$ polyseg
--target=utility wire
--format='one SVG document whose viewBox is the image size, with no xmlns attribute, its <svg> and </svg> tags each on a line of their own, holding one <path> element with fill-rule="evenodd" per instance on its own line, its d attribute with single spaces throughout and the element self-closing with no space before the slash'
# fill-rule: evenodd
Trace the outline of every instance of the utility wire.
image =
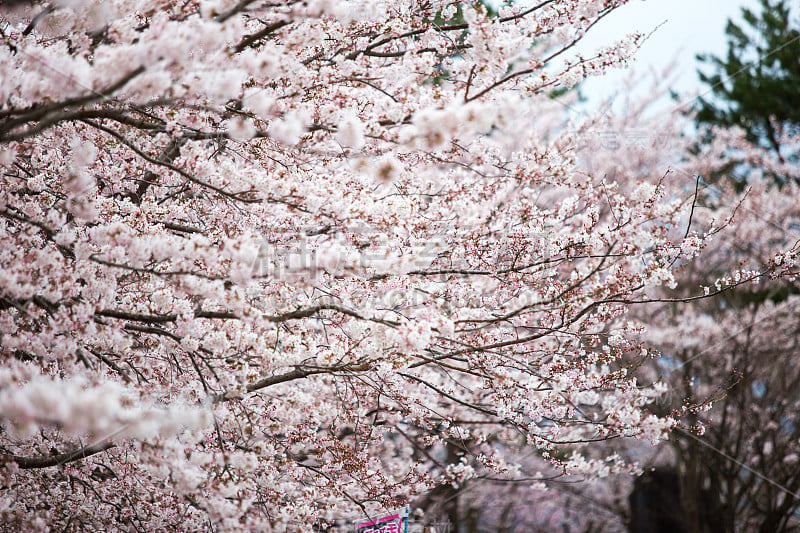
<svg viewBox="0 0 800 533">
<path fill-rule="evenodd" d="M 712 450 L 721 456 L 744 469 L 750 472 L 757 477 L 796 499 L 800 500 L 800 494 L 791 490 L 784 485 L 757 471 L 723 451 L 688 431 L 681 428 L 674 428 L 679 432 L 693 439 L 702 445 Z"/>
</svg>

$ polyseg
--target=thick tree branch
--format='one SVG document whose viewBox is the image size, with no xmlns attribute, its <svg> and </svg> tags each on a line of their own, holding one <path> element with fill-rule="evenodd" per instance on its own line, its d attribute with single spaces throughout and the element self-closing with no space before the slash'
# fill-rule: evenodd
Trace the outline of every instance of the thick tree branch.
<svg viewBox="0 0 800 533">
<path fill-rule="evenodd" d="M 53 467 L 80 460 L 105 451 L 110 449 L 116 446 L 113 442 L 105 440 L 98 443 L 82 447 L 69 452 L 49 456 L 29 457 L 7 454 L 0 454 L 0 458 L 16 463 L 22 469 L 37 469 Z"/>
</svg>

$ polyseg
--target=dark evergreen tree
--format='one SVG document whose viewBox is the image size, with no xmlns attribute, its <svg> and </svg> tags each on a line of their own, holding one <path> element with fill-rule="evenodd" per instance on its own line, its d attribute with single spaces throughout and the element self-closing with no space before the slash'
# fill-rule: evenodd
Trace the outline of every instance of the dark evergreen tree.
<svg viewBox="0 0 800 533">
<path fill-rule="evenodd" d="M 750 142 L 772 150 L 782 161 L 793 162 L 800 161 L 800 147 L 787 145 L 781 142 L 782 133 L 797 133 L 800 129 L 800 7 L 795 0 L 760 0 L 761 8 L 758 12 L 742 8 L 742 22 L 728 21 L 726 32 L 728 39 L 728 50 L 725 58 L 700 54 L 697 59 L 711 67 L 711 71 L 699 71 L 700 79 L 707 88 L 695 107 L 697 125 L 736 126 L 744 128 Z M 739 172 L 736 179 L 742 179 Z"/>
</svg>

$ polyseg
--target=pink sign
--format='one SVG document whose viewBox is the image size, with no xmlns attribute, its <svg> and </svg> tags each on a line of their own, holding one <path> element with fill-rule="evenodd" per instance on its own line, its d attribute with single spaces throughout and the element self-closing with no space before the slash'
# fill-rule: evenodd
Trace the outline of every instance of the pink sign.
<svg viewBox="0 0 800 533">
<path fill-rule="evenodd" d="M 358 523 L 355 527 L 355 533 L 407 533 L 408 519 L 408 512 L 407 508 L 401 512 L 397 512 L 388 516 L 382 517 L 375 520 Z"/>
</svg>

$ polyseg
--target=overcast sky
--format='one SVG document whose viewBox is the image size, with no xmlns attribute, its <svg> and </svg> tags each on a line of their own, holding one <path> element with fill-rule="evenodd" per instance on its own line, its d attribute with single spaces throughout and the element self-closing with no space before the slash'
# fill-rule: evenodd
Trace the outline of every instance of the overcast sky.
<svg viewBox="0 0 800 533">
<path fill-rule="evenodd" d="M 740 19 L 741 7 L 750 7 L 756 11 L 759 4 L 756 0 L 632 0 L 629 4 L 617 9 L 594 27 L 583 40 L 580 49 L 583 53 L 589 53 L 597 47 L 611 42 L 637 30 L 647 33 L 658 27 L 655 32 L 642 47 L 632 68 L 636 74 L 645 73 L 652 69 L 661 73 L 674 59 L 676 63 L 674 88 L 682 93 L 696 91 L 700 88 L 696 73 L 698 62 L 694 59 L 697 53 L 711 52 L 716 55 L 723 55 L 727 50 L 724 29 L 728 18 Z M 599 103 L 620 90 L 624 77 L 630 73 L 617 70 L 604 76 L 587 80 L 581 90 L 591 103 Z"/>
</svg>

